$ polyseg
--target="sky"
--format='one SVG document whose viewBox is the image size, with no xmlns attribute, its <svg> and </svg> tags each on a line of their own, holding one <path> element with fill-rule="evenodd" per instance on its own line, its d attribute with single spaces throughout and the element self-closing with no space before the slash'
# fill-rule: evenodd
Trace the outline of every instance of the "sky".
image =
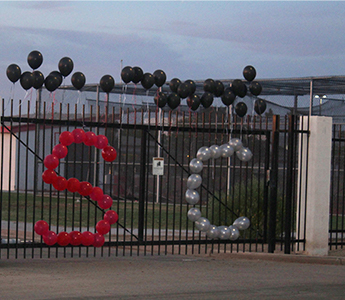
<svg viewBox="0 0 345 300">
<path fill-rule="evenodd" d="M 257 72 L 257 78 L 282 78 L 339 75 L 345 75 L 345 40 L 344 36 L 345 2 L 325 1 L 307 1 L 303 2 L 287 1 L 113 1 L 0 1 L 0 97 L 5 99 L 14 98 L 25 98 L 26 92 L 21 87 L 19 82 L 13 85 L 6 76 L 6 68 L 13 63 L 19 65 L 22 71 L 32 71 L 27 62 L 27 55 L 35 49 L 43 54 L 43 64 L 39 69 L 46 77 L 51 71 L 58 70 L 58 62 L 64 56 L 70 57 L 74 63 L 74 69 L 71 75 L 65 79 L 65 84 L 70 84 L 70 76 L 77 71 L 83 72 L 86 78 L 86 83 L 98 83 L 101 77 L 106 74 L 112 75 L 116 83 L 120 82 L 121 66 L 139 66 L 146 72 L 152 73 L 159 68 L 165 72 L 168 80 L 176 77 L 182 80 L 228 79 L 243 78 L 242 71 L 246 65 L 253 65 Z"/>
</svg>

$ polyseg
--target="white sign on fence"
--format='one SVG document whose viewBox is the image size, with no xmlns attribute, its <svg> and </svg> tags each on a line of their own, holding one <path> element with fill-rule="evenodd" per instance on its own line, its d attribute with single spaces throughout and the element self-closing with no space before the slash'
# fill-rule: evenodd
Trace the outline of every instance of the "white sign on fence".
<svg viewBox="0 0 345 300">
<path fill-rule="evenodd" d="M 153 163 L 152 174 L 155 175 L 163 175 L 164 173 L 164 158 L 158 157 L 154 157 L 153 159 Z"/>
</svg>

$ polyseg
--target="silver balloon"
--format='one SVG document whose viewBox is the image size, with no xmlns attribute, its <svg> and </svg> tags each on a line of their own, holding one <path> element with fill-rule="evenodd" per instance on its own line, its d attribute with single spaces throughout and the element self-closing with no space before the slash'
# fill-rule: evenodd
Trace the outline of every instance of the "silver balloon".
<svg viewBox="0 0 345 300">
<path fill-rule="evenodd" d="M 250 225 L 250 220 L 246 217 L 242 216 L 238 218 L 233 222 L 233 225 L 237 227 L 240 230 L 244 230 L 248 229 Z"/>
<path fill-rule="evenodd" d="M 197 152 L 197 158 L 202 161 L 206 161 L 211 158 L 211 153 L 212 155 L 210 148 L 209 148 L 205 146 L 201 147 Z"/>
<path fill-rule="evenodd" d="M 193 173 L 200 173 L 203 169 L 203 165 L 202 161 L 197 159 L 198 158 L 194 158 L 190 161 L 189 165 L 190 171 Z"/>
<path fill-rule="evenodd" d="M 232 156 L 234 154 L 234 150 L 230 144 L 226 143 L 228 144 L 224 144 L 219 147 L 221 152 L 221 156 L 225 158 Z"/>
<path fill-rule="evenodd" d="M 208 231 L 208 230 L 210 226 L 211 225 L 209 220 L 208 219 L 204 217 L 200 217 L 196 222 L 195 220 L 195 225 L 198 230 L 204 232 Z"/>
<path fill-rule="evenodd" d="M 219 230 L 217 226 L 215 225 L 210 225 L 210 226 L 206 233 L 207 237 L 211 238 L 212 239 L 218 238 L 219 236 Z"/>
<path fill-rule="evenodd" d="M 190 204 L 193 205 L 199 202 L 200 198 L 200 197 L 199 193 L 195 190 L 191 189 L 187 189 L 186 193 L 185 194 L 186 201 Z"/>
<path fill-rule="evenodd" d="M 189 176 L 187 180 L 187 187 L 190 189 L 195 189 L 199 187 L 202 183 L 202 179 L 200 175 L 196 174 L 193 174 Z"/>
<path fill-rule="evenodd" d="M 211 147 L 210 145 L 211 154 L 211 158 L 212 158 L 216 159 L 220 157 L 222 153 L 221 154 L 220 147 L 217 145 L 212 145 Z"/>
<path fill-rule="evenodd" d="M 230 231 L 229 227 L 225 226 L 218 226 L 219 234 L 219 238 L 223 240 L 231 238 L 230 237 Z"/>
<path fill-rule="evenodd" d="M 238 138 L 232 138 L 229 142 L 230 146 L 234 149 L 235 152 L 239 150 L 243 147 L 242 141 Z"/>
<path fill-rule="evenodd" d="M 196 221 L 201 217 L 201 213 L 199 209 L 197 208 L 192 208 L 188 211 L 187 216 L 189 220 L 194 222 Z"/>
<path fill-rule="evenodd" d="M 236 152 L 237 157 L 242 161 L 244 162 L 248 162 L 253 156 L 253 155 L 249 148 L 242 147 L 241 149 Z"/>
<path fill-rule="evenodd" d="M 230 240 L 236 240 L 238 239 L 240 235 L 239 230 L 236 226 L 232 225 L 230 227 L 229 225 L 230 238 L 229 236 Z"/>
</svg>

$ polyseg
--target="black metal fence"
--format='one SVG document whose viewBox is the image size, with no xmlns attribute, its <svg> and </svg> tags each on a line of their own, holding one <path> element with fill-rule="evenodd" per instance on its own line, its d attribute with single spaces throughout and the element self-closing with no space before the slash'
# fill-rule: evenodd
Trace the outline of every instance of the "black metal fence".
<svg viewBox="0 0 345 300">
<path fill-rule="evenodd" d="M 344 124 L 334 124 L 333 127 L 332 150 L 332 162 L 331 183 L 330 216 L 329 233 L 330 235 L 329 240 L 330 250 L 335 250 L 344 247 L 345 243 L 345 178 L 344 174 L 345 166 L 345 138 L 344 134 L 345 126 Z"/>
<path fill-rule="evenodd" d="M 305 244 L 299 233 L 305 228 L 295 228 L 298 221 L 295 213 L 297 209 L 298 163 L 297 154 L 299 133 L 297 120 L 292 116 L 281 118 L 277 116 L 269 117 L 248 116 L 242 119 L 233 115 L 229 109 L 212 108 L 199 113 L 128 107 L 113 107 L 102 112 L 99 108 L 90 106 L 86 111 L 85 106 L 40 103 L 36 103 L 34 111 L 30 111 L 31 104 L 23 113 L 21 101 L 18 106 L 11 102 L 8 115 L 1 115 L 0 160 L 1 164 L 0 207 L 1 257 L 53 257 L 111 255 L 168 254 L 251 251 L 264 252 L 283 251 L 287 253 Z M 112 228 L 103 247 L 98 248 L 82 246 L 47 246 L 34 231 L 34 224 L 39 220 L 46 220 L 54 232 L 87 231 L 95 232 L 96 223 L 102 218 L 105 211 L 90 199 L 67 191 L 58 191 L 42 181 L 43 160 L 58 142 L 59 135 L 64 131 L 72 131 L 75 127 L 106 136 L 118 153 L 117 159 L 113 162 L 102 161 L 101 150 L 81 144 L 73 144 L 68 147 L 68 155 L 59 162 L 57 173 L 67 178 L 74 177 L 100 187 L 114 199 L 112 207 L 119 215 L 119 221 Z M 236 241 L 211 239 L 195 228 L 195 224 L 187 219 L 187 212 L 192 206 L 185 201 L 186 182 L 190 174 L 189 163 L 200 147 L 226 144 L 232 137 L 237 137 L 253 152 L 253 158 L 248 162 L 244 162 L 235 157 L 209 160 L 202 170 L 202 186 L 199 190 L 201 201 L 196 205 L 213 225 L 231 225 L 238 216 L 247 216 L 251 221 L 250 228 L 241 232 L 240 238 Z M 163 175 L 153 175 L 153 159 L 164 159 Z M 2 112 L 5 105 L 3 100 Z"/>
</svg>

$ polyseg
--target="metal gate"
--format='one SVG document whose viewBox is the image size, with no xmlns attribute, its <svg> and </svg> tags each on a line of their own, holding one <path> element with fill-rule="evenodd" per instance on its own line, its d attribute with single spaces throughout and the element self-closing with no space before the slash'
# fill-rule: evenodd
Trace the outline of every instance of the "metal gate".
<svg viewBox="0 0 345 300">
<path fill-rule="evenodd" d="M 1 176 L 0 205 L 1 257 L 52 257 L 157 254 L 172 254 L 251 251 L 266 252 L 283 251 L 289 254 L 296 244 L 304 243 L 294 233 L 296 224 L 297 150 L 298 133 L 296 120 L 292 117 L 281 119 L 277 116 L 237 118 L 226 108 L 212 108 L 202 113 L 166 111 L 157 109 L 112 107 L 103 111 L 99 108 L 71 107 L 37 102 L 35 111 L 30 113 L 30 104 L 24 114 L 20 102 L 18 114 L 14 114 L 14 105 L 12 101 L 9 116 L 1 116 Z M 68 154 L 60 163 L 57 172 L 67 178 L 74 177 L 100 187 L 114 199 L 112 209 L 118 212 L 119 220 L 112 228 L 103 247 L 98 248 L 82 246 L 47 246 L 33 230 L 35 222 L 42 219 L 50 223 L 51 231 L 94 231 L 97 221 L 102 219 L 104 212 L 94 201 L 66 190 L 59 192 L 42 181 L 41 175 L 44 170 L 43 160 L 58 142 L 59 135 L 64 131 L 72 131 L 75 127 L 107 136 L 110 145 L 114 146 L 118 153 L 117 159 L 112 163 L 103 161 L 99 149 L 81 144 L 68 146 Z M 253 159 L 248 162 L 242 162 L 235 156 L 207 161 L 202 173 L 201 201 L 196 205 L 213 224 L 230 226 L 238 216 L 247 216 L 251 221 L 251 226 L 235 241 L 211 239 L 196 229 L 193 222 L 188 220 L 187 213 L 191 206 L 185 201 L 186 181 L 190 174 L 189 163 L 200 147 L 225 144 L 233 137 L 238 137 L 253 152 Z M 162 162 L 163 175 L 152 175 L 154 159 Z M 2 106 L 4 112 L 4 100 Z"/>
</svg>

